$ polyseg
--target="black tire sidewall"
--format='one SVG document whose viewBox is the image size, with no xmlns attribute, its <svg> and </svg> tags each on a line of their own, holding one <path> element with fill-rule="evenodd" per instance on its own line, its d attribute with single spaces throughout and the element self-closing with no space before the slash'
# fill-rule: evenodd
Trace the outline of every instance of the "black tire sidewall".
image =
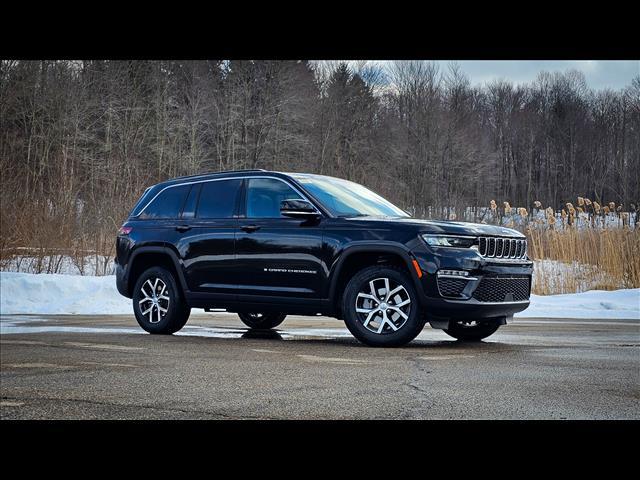
<svg viewBox="0 0 640 480">
<path fill-rule="evenodd" d="M 263 317 L 259 320 L 250 317 L 247 313 L 243 312 L 239 312 L 238 315 L 241 321 L 250 328 L 257 329 L 271 329 L 276 327 L 282 323 L 286 319 L 286 314 L 280 313 L 262 313 Z"/>
<path fill-rule="evenodd" d="M 358 340 L 367 345 L 377 347 L 392 347 L 401 346 L 413 340 L 424 327 L 426 321 L 420 310 L 418 295 L 412 280 L 407 273 L 398 268 L 387 266 L 374 266 L 366 268 L 355 274 L 348 283 L 343 296 L 342 310 L 346 325 L 349 330 Z M 360 321 L 354 307 L 357 295 L 370 280 L 382 277 L 387 277 L 402 285 L 407 291 L 411 300 L 411 307 L 408 320 L 397 332 L 382 334 L 377 334 L 368 330 Z"/>
<path fill-rule="evenodd" d="M 161 267 L 152 267 L 141 274 L 136 283 L 133 294 L 133 307 L 135 316 L 138 323 L 145 331 L 154 334 L 172 334 L 179 330 L 186 324 L 190 311 L 183 298 L 172 273 Z M 167 286 L 169 290 L 169 306 L 167 314 L 157 323 L 153 323 L 149 322 L 148 317 L 142 315 L 142 311 L 139 302 L 142 298 L 140 290 L 142 286 L 148 279 L 157 277 L 161 279 Z"/>
</svg>

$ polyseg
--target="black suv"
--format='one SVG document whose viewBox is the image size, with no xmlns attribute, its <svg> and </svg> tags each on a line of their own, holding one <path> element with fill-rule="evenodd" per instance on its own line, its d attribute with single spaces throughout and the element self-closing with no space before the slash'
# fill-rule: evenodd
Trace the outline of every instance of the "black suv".
<svg viewBox="0 0 640 480">
<path fill-rule="evenodd" d="M 457 222 L 419 220 L 359 184 L 327 176 L 257 170 L 244 170 L 178 178 L 147 188 L 120 230 L 117 240 L 116 272 L 118 292 L 131 299 L 139 326 L 151 333 L 170 334 L 183 328 L 192 308 L 221 309 L 236 313 L 251 328 L 269 329 L 280 325 L 287 314 L 332 316 L 344 320 L 353 336 L 371 346 L 397 346 L 412 341 L 428 322 L 459 340 L 479 340 L 492 334 L 514 314 L 528 307 L 533 264 L 527 257 L 526 237 L 514 230 L 496 226 Z"/>
</svg>

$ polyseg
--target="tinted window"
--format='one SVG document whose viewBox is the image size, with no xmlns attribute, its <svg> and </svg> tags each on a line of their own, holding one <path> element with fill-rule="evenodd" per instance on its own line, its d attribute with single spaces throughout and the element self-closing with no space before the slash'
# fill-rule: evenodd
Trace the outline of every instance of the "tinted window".
<svg viewBox="0 0 640 480">
<path fill-rule="evenodd" d="M 288 199 L 299 199 L 303 198 L 288 185 L 281 181 L 273 179 L 250 179 L 248 184 L 247 197 L 247 218 L 277 218 L 281 217 L 280 210 L 280 201 Z"/>
<path fill-rule="evenodd" d="M 184 206 L 182 213 L 182 219 L 189 219 L 195 216 L 196 207 L 198 198 L 200 192 L 201 184 L 200 183 L 192 185 L 191 189 Z"/>
<path fill-rule="evenodd" d="M 130 216 L 137 216 L 145 205 L 154 197 L 151 195 L 152 187 L 148 187 L 135 205 L 131 212 Z"/>
<path fill-rule="evenodd" d="M 202 184 L 197 213 L 197 218 L 232 218 L 234 214 L 237 194 L 241 181 L 240 179 L 208 182 Z"/>
<path fill-rule="evenodd" d="M 178 217 L 182 209 L 186 196 L 190 188 L 189 184 L 184 186 L 170 187 L 161 192 L 142 212 L 139 218 L 144 219 L 169 219 Z"/>
</svg>

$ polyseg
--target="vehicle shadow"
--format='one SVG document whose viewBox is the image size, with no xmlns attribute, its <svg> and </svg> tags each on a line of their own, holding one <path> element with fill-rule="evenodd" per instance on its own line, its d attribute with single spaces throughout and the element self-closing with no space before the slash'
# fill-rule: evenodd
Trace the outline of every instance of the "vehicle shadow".
<svg viewBox="0 0 640 480">
<path fill-rule="evenodd" d="M 240 338 L 245 339 L 254 339 L 277 340 L 285 340 L 278 330 L 270 329 L 255 329 L 250 328 L 246 332 L 242 334 Z"/>
<path fill-rule="evenodd" d="M 240 338 L 254 340 L 273 340 L 291 342 L 303 342 L 311 344 L 329 344 L 370 349 L 375 348 L 383 350 L 381 347 L 371 347 L 363 344 L 353 337 L 349 336 L 337 336 L 305 334 L 296 334 L 291 331 L 271 329 L 248 329 L 242 334 Z M 503 350 L 513 346 L 506 343 L 493 341 L 489 339 L 476 342 L 466 342 L 454 339 L 448 340 L 438 340 L 416 339 L 411 342 L 401 347 L 390 348 L 389 350 L 414 349 L 440 349 L 473 351 L 474 350 L 485 352 Z"/>
</svg>

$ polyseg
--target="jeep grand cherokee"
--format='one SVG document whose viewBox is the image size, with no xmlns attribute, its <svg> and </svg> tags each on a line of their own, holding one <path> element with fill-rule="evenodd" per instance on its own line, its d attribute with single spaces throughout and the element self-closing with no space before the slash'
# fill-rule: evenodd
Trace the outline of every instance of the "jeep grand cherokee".
<svg viewBox="0 0 640 480">
<path fill-rule="evenodd" d="M 171 334 L 183 328 L 192 308 L 221 309 L 236 313 L 249 328 L 272 329 L 282 323 L 286 315 L 325 315 L 343 319 L 351 333 L 363 343 L 373 346 L 397 346 L 412 341 L 428 322 L 458 340 L 476 341 L 487 337 L 528 305 L 533 265 L 528 258 L 525 236 L 515 230 L 491 225 L 417 219 L 365 187 L 349 181 L 321 175 L 245 170 L 178 178 L 148 187 L 117 234 L 116 276 L 118 292 L 132 300 L 135 317 L 142 328 L 153 334 Z"/>
</svg>

